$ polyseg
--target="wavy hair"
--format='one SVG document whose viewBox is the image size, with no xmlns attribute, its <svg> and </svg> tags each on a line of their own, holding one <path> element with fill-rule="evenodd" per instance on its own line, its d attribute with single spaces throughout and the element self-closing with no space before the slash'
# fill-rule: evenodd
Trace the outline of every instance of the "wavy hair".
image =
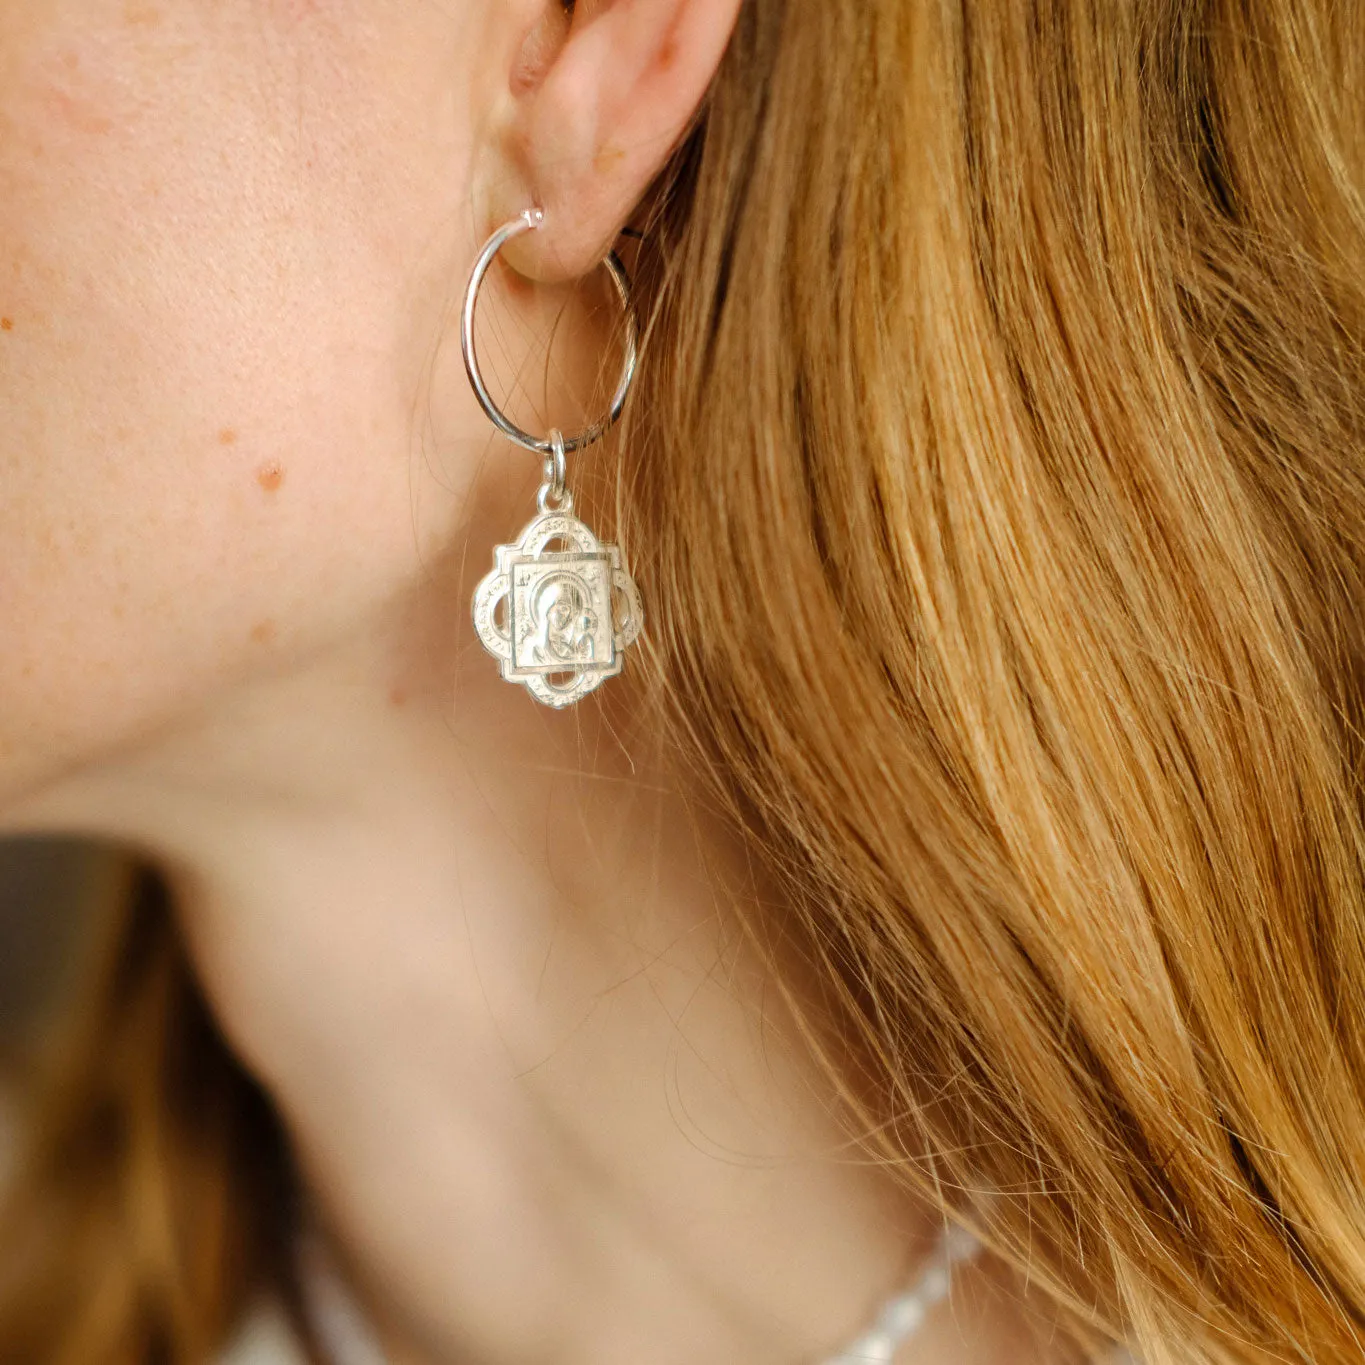
<svg viewBox="0 0 1365 1365">
<path fill-rule="evenodd" d="M 652 596 L 648 669 L 681 739 L 786 888 L 785 932 L 819 970 L 810 1034 L 880 1157 L 947 1207 L 989 1188 L 975 1216 L 993 1245 L 1054 1297 L 1080 1341 L 1125 1338 L 1152 1365 L 1347 1364 L 1365 1355 L 1365 611 L 1365 23 L 1341 0 L 824 0 L 748 0 L 708 101 L 653 196 L 642 285 L 650 306 L 618 492 L 623 536 Z M 81 1180 L 45 1197 L 83 1201 L 52 1232 L 71 1246 L 34 1261 L 0 1311 L 0 1356 L 86 1365 L 197 1361 L 243 1293 L 174 1181 L 159 1181 L 161 1255 L 136 1257 L 125 1191 L 137 1158 L 128 1144 L 80 1149 Z M 132 1131 L 158 1131 L 142 1171 L 189 1161 L 216 1196 L 215 1246 L 276 1245 L 270 1202 L 243 1188 L 251 1144 L 284 1150 L 218 1041 L 221 1102 L 188 1138 L 166 1067 L 167 994 L 188 970 L 174 953 L 138 989 L 101 997 L 106 1021 L 48 1123 L 48 1151 L 62 1153 L 102 1104 Z M 96 1299 L 117 1264 L 128 1312 L 99 1318 Z M 130 1082 L 111 1099 L 99 1056 L 119 1046 Z"/>
</svg>

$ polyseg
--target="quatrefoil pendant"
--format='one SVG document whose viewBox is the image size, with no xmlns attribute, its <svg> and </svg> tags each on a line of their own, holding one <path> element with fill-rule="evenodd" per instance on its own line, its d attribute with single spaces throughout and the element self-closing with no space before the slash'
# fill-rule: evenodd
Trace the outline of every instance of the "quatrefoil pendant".
<svg viewBox="0 0 1365 1365">
<path fill-rule="evenodd" d="M 638 638 L 644 619 L 639 589 L 623 565 L 619 546 L 599 542 L 591 530 L 565 508 L 542 513 L 526 526 L 517 544 L 497 546 L 495 568 L 480 582 L 473 599 L 473 622 L 484 647 L 499 660 L 502 678 L 523 685 L 536 700 L 557 710 L 572 705 L 622 670 L 625 651 Z M 567 548 L 549 550 L 553 543 Z"/>
</svg>

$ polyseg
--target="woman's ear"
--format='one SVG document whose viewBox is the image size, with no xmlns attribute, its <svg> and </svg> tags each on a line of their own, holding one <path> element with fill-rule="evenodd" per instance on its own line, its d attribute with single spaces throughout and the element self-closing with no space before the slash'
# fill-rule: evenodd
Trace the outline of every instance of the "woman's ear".
<svg viewBox="0 0 1365 1365">
<path fill-rule="evenodd" d="M 485 182 L 490 228 L 536 203 L 544 212 L 543 228 L 509 243 L 508 254 L 520 272 L 542 280 L 570 279 L 588 273 L 601 259 L 689 126 L 719 65 L 742 0 L 579 0 L 567 10 L 562 0 L 545 0 L 546 6 L 519 47 L 490 152 L 499 166 Z"/>
</svg>

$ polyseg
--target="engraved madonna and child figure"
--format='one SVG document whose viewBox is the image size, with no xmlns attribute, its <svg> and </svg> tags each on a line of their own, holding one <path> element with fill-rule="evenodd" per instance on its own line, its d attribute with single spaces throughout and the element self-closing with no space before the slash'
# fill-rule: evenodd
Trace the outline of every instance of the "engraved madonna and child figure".
<svg viewBox="0 0 1365 1365">
<path fill-rule="evenodd" d="M 557 709 L 574 703 L 622 670 L 625 649 L 638 637 L 644 613 L 636 585 L 623 567 L 617 546 L 600 543 L 586 525 L 563 510 L 538 517 L 528 526 L 517 544 L 497 546 L 495 569 L 478 585 L 473 610 L 475 627 L 485 647 L 500 660 L 502 677 L 524 685 L 538 701 Z M 546 550 L 554 542 L 573 547 L 567 550 Z"/>
<path fill-rule="evenodd" d="M 571 705 L 623 670 L 624 651 L 640 636 L 644 606 L 617 546 L 600 542 L 586 524 L 572 515 L 573 500 L 565 485 L 566 454 L 598 439 L 620 414 L 635 371 L 636 327 L 628 277 L 614 251 L 604 260 L 626 311 L 627 326 L 624 370 L 607 418 L 577 437 L 566 439 L 556 428 L 545 440 L 534 438 L 510 421 L 488 395 L 479 370 L 472 332 L 478 290 L 493 257 L 510 236 L 540 225 L 540 210 L 529 210 L 490 237 L 471 272 L 462 314 L 461 344 L 471 383 L 490 420 L 514 442 L 545 456 L 545 476 L 538 498 L 539 513 L 514 544 L 497 546 L 494 569 L 478 584 L 473 601 L 473 624 L 485 648 L 499 660 L 502 678 L 523 685 L 537 701 L 557 709 Z"/>
</svg>

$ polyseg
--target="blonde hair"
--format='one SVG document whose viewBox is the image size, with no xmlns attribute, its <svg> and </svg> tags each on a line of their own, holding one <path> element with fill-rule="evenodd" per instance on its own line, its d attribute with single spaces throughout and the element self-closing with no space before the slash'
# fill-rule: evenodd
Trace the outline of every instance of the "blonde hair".
<svg viewBox="0 0 1365 1365">
<path fill-rule="evenodd" d="M 1352 6 L 1321 0 L 1255 6 L 1226 1 L 748 0 L 705 110 L 658 187 L 641 287 L 652 301 L 620 484 L 622 533 L 651 601 L 649 665 L 680 735 L 787 889 L 791 923 L 823 987 L 811 1037 L 852 1040 L 831 1062 L 888 1164 L 946 1204 L 989 1187 L 989 1238 L 1061 1305 L 1078 1339 L 1124 1336 L 1150 1362 L 1358 1362 L 1365 1330 L 1365 828 L 1361 803 L 1365 678 L 1365 37 Z M 131 1362 L 169 1282 L 167 1264 L 142 1264 L 140 1338 L 127 1317 L 85 1363 Z M 90 1295 L 55 1258 L 0 1313 L 0 1356 L 39 1294 Z M 73 1361 L 68 1322 L 51 1322 L 26 1360 Z M 256 1207 L 229 1194 L 223 1215 L 260 1230 Z M 194 1311 L 214 1326 L 233 1280 Z M 156 1017 L 142 1023 L 144 1049 L 165 1046 Z M 198 1360 L 182 1331 L 166 1359 Z M 241 1178 L 225 1141 L 218 1179 Z M 108 1195 L 120 1163 L 86 1184 Z M 128 1106 L 164 1103 L 144 1086 Z"/>
</svg>

